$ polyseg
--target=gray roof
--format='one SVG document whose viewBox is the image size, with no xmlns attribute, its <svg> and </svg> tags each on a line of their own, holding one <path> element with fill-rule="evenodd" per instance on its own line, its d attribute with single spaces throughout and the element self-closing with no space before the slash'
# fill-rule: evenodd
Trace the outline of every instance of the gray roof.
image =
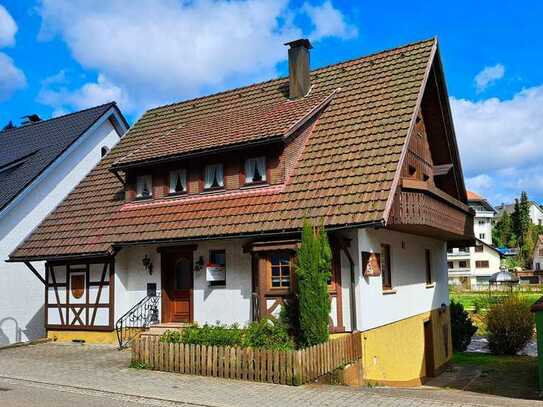
<svg viewBox="0 0 543 407">
<path fill-rule="evenodd" d="M 5 207 L 51 164 L 71 145 L 111 108 L 115 108 L 123 121 L 123 126 L 129 127 L 115 103 L 111 102 L 106 104 L 55 118 L 0 131 L 0 211 Z"/>
</svg>

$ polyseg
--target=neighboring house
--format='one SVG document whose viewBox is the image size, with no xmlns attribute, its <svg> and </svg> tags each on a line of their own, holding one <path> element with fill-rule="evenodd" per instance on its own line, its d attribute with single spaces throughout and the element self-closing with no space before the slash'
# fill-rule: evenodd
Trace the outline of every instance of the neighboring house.
<svg viewBox="0 0 543 407">
<path fill-rule="evenodd" d="M 543 225 L 543 210 L 535 201 L 530 201 L 529 215 L 532 223 L 536 225 Z M 497 217 L 500 218 L 504 212 L 506 212 L 511 215 L 514 211 L 514 203 L 510 204 L 506 204 L 502 203 L 501 205 L 496 206 L 497 213 L 498 213 Z"/>
<path fill-rule="evenodd" d="M 532 269 L 535 271 L 539 271 L 543 270 L 543 235 L 539 235 L 534 249 L 533 256 Z"/>
<path fill-rule="evenodd" d="M 267 315 L 277 315 L 295 289 L 295 258 L 304 217 L 327 228 L 333 249 L 333 270 L 329 286 L 331 302 L 330 325 L 331 332 L 364 331 L 364 371 L 366 378 L 383 383 L 414 384 L 442 369 L 452 354 L 448 305 L 446 246 L 473 240 L 473 212 L 468 205 L 437 41 L 432 39 L 309 72 L 309 40 L 289 42 L 289 78 L 282 78 L 149 110 L 110 153 L 11 256 L 11 261 L 48 261 L 47 336 L 60 340 L 115 341 L 115 322 L 127 323 L 145 313 L 150 302 L 160 296 L 157 318 L 170 327 L 187 322 L 245 324 Z M 131 308 L 130 318 L 122 318 Z"/>
<path fill-rule="evenodd" d="M 33 261 L 31 265 L 39 277 L 35 276 L 22 263 L 7 263 L 8 256 L 43 220 L 94 167 L 107 152 L 117 143 L 129 127 L 114 102 L 104 105 L 48 120 L 41 120 L 33 114 L 21 127 L 10 127 L 0 132 L 0 346 L 16 342 L 32 340 L 44 336 L 44 287 L 38 278 L 44 278 L 45 266 L 43 261 Z M 59 229 L 50 235 L 53 239 Z"/>
<path fill-rule="evenodd" d="M 487 200 L 473 192 L 467 190 L 468 204 L 475 212 L 474 227 L 474 234 L 476 238 L 476 245 L 471 247 L 457 248 L 449 248 L 447 256 L 449 275 L 449 284 L 454 285 L 461 285 L 467 288 L 475 288 L 488 285 L 489 277 L 500 270 L 502 253 L 492 245 L 492 231 L 493 223 L 496 212 Z"/>
</svg>

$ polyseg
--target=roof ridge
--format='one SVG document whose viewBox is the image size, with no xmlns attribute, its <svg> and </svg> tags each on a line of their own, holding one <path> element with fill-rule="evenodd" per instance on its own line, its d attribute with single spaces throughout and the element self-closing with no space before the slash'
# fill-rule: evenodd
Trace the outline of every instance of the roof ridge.
<svg viewBox="0 0 543 407">
<path fill-rule="evenodd" d="M 103 104 L 92 107 L 86 108 L 78 111 L 72 112 L 59 116 L 55 117 L 51 117 L 47 119 L 43 119 L 28 125 L 20 126 L 16 126 L 12 128 L 3 130 L 7 132 L 13 130 L 17 130 L 29 127 L 33 125 L 40 124 L 53 121 L 59 119 L 66 118 L 66 117 L 81 113 L 95 109 L 101 108 L 109 105 L 111 106 L 115 106 L 117 105 L 115 101 L 111 101 Z"/>
<path fill-rule="evenodd" d="M 197 101 L 237 92 L 241 90 L 246 90 L 274 82 L 277 82 L 288 79 L 288 76 L 281 76 L 264 81 L 236 87 L 210 94 L 196 97 L 158 106 L 149 109 L 144 112 L 144 114 L 150 113 L 160 109 L 183 104 L 196 102 Z M 310 73 L 314 73 L 337 66 L 338 67 L 344 64 L 347 64 L 359 60 L 372 58 L 383 54 L 420 44 L 432 41 L 437 42 L 437 36 L 426 39 L 412 42 L 361 56 L 333 63 L 310 70 Z"/>
</svg>

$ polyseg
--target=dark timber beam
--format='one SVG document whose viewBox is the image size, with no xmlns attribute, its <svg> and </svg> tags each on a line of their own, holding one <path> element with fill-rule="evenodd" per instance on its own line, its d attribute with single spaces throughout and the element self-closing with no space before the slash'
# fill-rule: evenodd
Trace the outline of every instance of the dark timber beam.
<svg viewBox="0 0 543 407">
<path fill-rule="evenodd" d="M 46 285 L 46 281 L 45 280 L 34 267 L 29 261 L 25 261 L 24 263 L 37 278 L 45 285 Z"/>
</svg>

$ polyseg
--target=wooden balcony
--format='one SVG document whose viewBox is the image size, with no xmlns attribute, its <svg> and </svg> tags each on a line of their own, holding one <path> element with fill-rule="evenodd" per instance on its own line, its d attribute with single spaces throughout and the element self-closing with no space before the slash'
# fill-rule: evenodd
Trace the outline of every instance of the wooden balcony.
<svg viewBox="0 0 543 407">
<path fill-rule="evenodd" d="M 388 223 L 389 228 L 399 231 L 433 237 L 449 241 L 456 241 L 458 246 L 468 246 L 474 243 L 473 223 L 474 213 L 468 205 L 459 201 L 427 182 L 407 179 L 403 179 L 401 188 L 395 198 Z"/>
</svg>

